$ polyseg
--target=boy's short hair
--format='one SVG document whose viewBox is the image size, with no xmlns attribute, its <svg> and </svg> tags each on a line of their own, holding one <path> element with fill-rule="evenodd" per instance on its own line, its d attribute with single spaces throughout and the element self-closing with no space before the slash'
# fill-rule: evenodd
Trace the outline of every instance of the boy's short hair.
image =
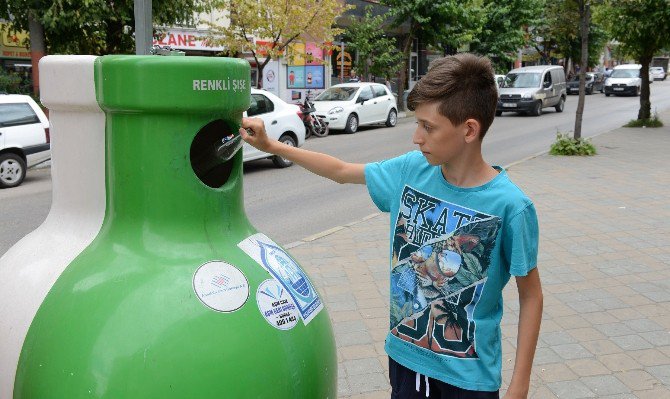
<svg viewBox="0 0 670 399">
<path fill-rule="evenodd" d="M 488 58 L 466 53 L 459 54 L 438 59 L 432 62 L 426 75 L 419 80 L 409 94 L 407 100 L 408 108 L 413 111 L 421 104 L 437 102 L 439 113 L 450 120 L 452 124 L 459 125 L 471 118 L 476 120 L 481 124 L 480 139 L 482 139 L 493 121 L 496 111 L 498 95 L 497 88 L 494 77 L 494 71 Z"/>
</svg>

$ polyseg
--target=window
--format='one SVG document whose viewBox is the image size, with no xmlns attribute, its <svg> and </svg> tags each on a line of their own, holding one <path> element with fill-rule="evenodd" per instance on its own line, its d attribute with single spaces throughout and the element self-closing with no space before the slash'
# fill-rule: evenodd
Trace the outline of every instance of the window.
<svg viewBox="0 0 670 399">
<path fill-rule="evenodd" d="M 375 98 L 376 97 L 380 97 L 385 96 L 387 95 L 386 88 L 383 86 L 379 85 L 376 85 L 372 86 Z"/>
<path fill-rule="evenodd" d="M 544 80 L 543 83 L 544 87 L 550 87 L 552 83 L 551 71 L 547 71 L 544 76 Z"/>
<path fill-rule="evenodd" d="M 372 90 L 370 86 L 365 86 L 361 91 L 358 98 L 360 100 L 358 101 L 364 100 L 366 101 L 372 99 L 373 97 L 373 95 Z"/>
<path fill-rule="evenodd" d="M 9 126 L 14 126 L 38 123 L 40 122 L 37 116 L 28 103 L 7 103 L 5 104 L 0 104 L 0 126 L 6 127 Z"/>
<path fill-rule="evenodd" d="M 274 104 L 266 96 L 259 94 L 251 94 L 251 104 L 246 114 L 251 117 L 252 116 L 266 113 L 274 111 Z"/>
</svg>

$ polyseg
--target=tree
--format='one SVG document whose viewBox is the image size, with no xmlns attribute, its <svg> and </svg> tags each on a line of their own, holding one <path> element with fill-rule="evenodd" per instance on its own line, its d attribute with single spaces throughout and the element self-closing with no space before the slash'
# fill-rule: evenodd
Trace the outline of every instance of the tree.
<svg viewBox="0 0 670 399">
<path fill-rule="evenodd" d="M 0 0 L 0 17 L 8 20 L 13 30 L 20 31 L 28 31 L 30 16 L 43 27 L 47 53 L 76 54 L 89 54 L 98 55 L 122 53 L 134 53 L 134 2 L 129 0 L 117 1 L 97 0 L 16 0 Z M 193 24 L 195 13 L 206 10 L 205 0 L 153 0 L 152 5 L 153 20 L 155 25 L 172 25 L 178 23 Z"/>
<path fill-rule="evenodd" d="M 574 139 L 578 140 L 581 139 L 581 130 L 585 96 L 585 88 L 586 66 L 588 62 L 588 56 L 589 26 L 591 15 L 590 9 L 591 5 L 589 0 L 576 0 L 578 5 L 580 26 L 581 46 L 581 58 L 579 76 L 580 81 L 579 86 L 579 95 L 578 104 L 576 112 L 574 135 Z"/>
<path fill-rule="evenodd" d="M 393 25 L 397 27 L 407 25 L 408 29 L 405 34 L 401 35 L 401 51 L 403 55 L 402 67 L 399 72 L 398 97 L 402 99 L 406 84 L 412 45 L 415 39 L 419 39 L 426 46 L 439 46 L 447 53 L 455 53 L 456 49 L 467 43 L 471 42 L 481 29 L 482 10 L 478 0 L 381 0 L 380 3 L 391 6 L 391 15 L 394 20 Z M 404 111 L 404 104 L 402 100 L 398 105 L 400 109 Z"/>
<path fill-rule="evenodd" d="M 402 55 L 397 48 L 396 38 L 388 37 L 384 32 L 383 26 L 385 18 L 383 15 L 372 16 L 372 7 L 367 6 L 364 17 L 359 19 L 348 28 L 345 35 L 350 47 L 358 52 L 358 58 L 355 64 L 355 70 L 363 72 L 364 76 L 368 77 L 368 75 L 381 76 L 389 78 L 397 72 L 401 66 Z"/>
<path fill-rule="evenodd" d="M 263 70 L 271 59 L 276 59 L 287 50 L 289 45 L 301 37 L 307 38 L 320 42 L 331 42 L 334 36 L 343 31 L 332 27 L 337 17 L 352 6 L 345 6 L 336 0 L 246 0 L 211 0 L 211 7 L 225 12 L 230 22 L 230 27 L 225 23 L 211 23 L 208 39 L 212 44 L 224 46 L 230 54 L 249 52 L 255 60 L 258 73 L 258 88 L 262 86 Z M 260 43 L 254 39 L 259 39 L 268 42 Z"/>
<path fill-rule="evenodd" d="M 484 0 L 483 5 L 483 19 L 481 32 L 475 36 L 469 47 L 472 52 L 489 57 L 497 70 L 506 73 L 510 64 L 517 57 L 516 52 L 527 44 L 527 35 L 526 27 L 535 26 L 539 23 L 543 5 L 543 0 Z"/>
<path fill-rule="evenodd" d="M 605 0 L 605 6 L 597 15 L 598 19 L 602 22 L 613 39 L 618 41 L 622 50 L 636 59 L 642 66 L 640 71 L 642 82 L 640 101 L 640 108 L 636 119 L 641 120 L 651 119 L 651 108 L 649 82 L 649 66 L 655 54 L 665 47 L 670 46 L 670 7 L 667 0 Z"/>
</svg>

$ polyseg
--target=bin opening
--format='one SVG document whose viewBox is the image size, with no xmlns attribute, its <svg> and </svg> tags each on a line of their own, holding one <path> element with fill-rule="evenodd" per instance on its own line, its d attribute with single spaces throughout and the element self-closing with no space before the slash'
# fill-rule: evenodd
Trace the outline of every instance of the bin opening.
<svg viewBox="0 0 670 399">
<path fill-rule="evenodd" d="M 198 132 L 194 138 L 190 148 L 190 157 L 191 165 L 197 177 L 206 185 L 213 188 L 218 188 L 224 185 L 227 181 L 232 171 L 234 156 L 242 146 L 243 142 L 238 134 L 233 133 L 234 131 L 227 123 L 219 119 L 211 122 L 206 125 Z"/>
</svg>

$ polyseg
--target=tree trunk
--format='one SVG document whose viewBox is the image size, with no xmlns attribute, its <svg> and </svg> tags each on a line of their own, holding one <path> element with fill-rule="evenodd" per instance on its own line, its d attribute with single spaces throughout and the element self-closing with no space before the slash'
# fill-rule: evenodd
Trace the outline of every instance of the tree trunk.
<svg viewBox="0 0 670 399">
<path fill-rule="evenodd" d="M 405 105 L 403 99 L 406 86 L 407 76 L 407 72 L 409 68 L 409 61 L 411 54 L 411 46 L 413 39 L 412 33 L 409 33 L 405 37 L 402 48 L 403 58 L 403 65 L 399 72 L 398 91 L 398 107 L 400 111 L 405 111 Z M 414 31 L 410 29 L 410 32 Z"/>
<path fill-rule="evenodd" d="M 580 23 L 581 45 L 581 56 L 579 76 L 579 98 L 576 113 L 574 132 L 574 139 L 581 139 L 581 131 L 584 107 L 585 93 L 585 83 L 586 71 L 588 64 L 588 41 L 589 31 L 590 5 L 588 0 L 582 0 L 579 5 L 580 7 Z"/>
<path fill-rule="evenodd" d="M 649 73 L 649 66 L 654 56 L 645 56 L 640 58 L 641 67 L 640 72 L 641 83 L 640 104 L 637 120 L 646 120 L 651 118 L 651 105 L 650 96 Z"/>
<path fill-rule="evenodd" d="M 30 11 L 29 16 L 29 24 L 30 46 L 31 55 L 32 75 L 33 92 L 35 96 L 39 96 L 39 61 L 45 54 L 45 38 L 43 25 L 37 20 L 33 11 Z"/>
</svg>

